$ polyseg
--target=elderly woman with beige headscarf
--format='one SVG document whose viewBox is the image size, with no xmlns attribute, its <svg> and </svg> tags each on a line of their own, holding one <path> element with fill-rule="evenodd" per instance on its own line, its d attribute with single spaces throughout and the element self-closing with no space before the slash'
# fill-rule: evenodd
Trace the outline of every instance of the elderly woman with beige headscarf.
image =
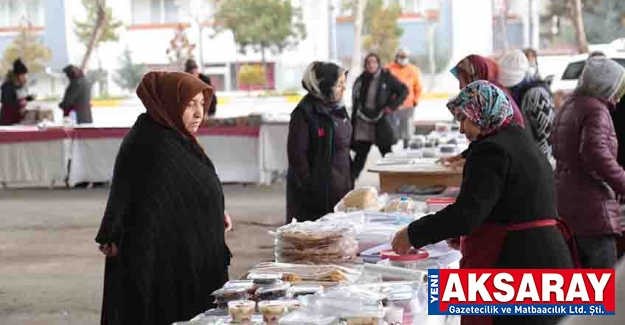
<svg viewBox="0 0 625 325">
<path fill-rule="evenodd" d="M 168 325 L 176 321 L 190 319 L 211 307 L 210 293 L 219 288 L 228 280 L 228 267 L 231 256 L 225 241 L 225 232 L 231 223 L 225 215 L 222 186 L 214 167 L 194 135 L 202 123 L 213 94 L 212 88 L 190 74 L 174 72 L 151 72 L 145 75 L 136 91 L 148 113 L 140 115 L 121 145 L 115 166 L 112 185 L 107 206 L 96 240 L 100 245 L 100 250 L 107 256 L 106 263 L 101 324 Z"/>
</svg>

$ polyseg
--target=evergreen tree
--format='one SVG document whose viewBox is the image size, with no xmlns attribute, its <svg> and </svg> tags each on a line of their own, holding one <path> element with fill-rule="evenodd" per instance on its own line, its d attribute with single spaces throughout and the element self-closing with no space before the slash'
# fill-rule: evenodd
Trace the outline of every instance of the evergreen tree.
<svg viewBox="0 0 625 325">
<path fill-rule="evenodd" d="M 147 67 L 143 64 L 137 64 L 133 63 L 132 59 L 131 52 L 127 47 L 123 53 L 119 60 L 120 64 L 120 69 L 118 69 L 116 75 L 114 76 L 114 80 L 121 88 L 125 90 L 132 91 L 136 89 L 146 71 L 147 71 Z"/>
</svg>

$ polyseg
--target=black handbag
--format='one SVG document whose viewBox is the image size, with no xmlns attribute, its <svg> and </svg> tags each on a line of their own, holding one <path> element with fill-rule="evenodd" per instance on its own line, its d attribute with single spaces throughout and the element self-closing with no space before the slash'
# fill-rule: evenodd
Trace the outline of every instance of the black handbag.
<svg viewBox="0 0 625 325">
<path fill-rule="evenodd" d="M 375 142 L 376 146 L 381 147 L 390 147 L 394 145 L 398 142 L 398 131 L 394 123 L 389 114 L 384 114 L 376 123 L 376 127 Z"/>
</svg>

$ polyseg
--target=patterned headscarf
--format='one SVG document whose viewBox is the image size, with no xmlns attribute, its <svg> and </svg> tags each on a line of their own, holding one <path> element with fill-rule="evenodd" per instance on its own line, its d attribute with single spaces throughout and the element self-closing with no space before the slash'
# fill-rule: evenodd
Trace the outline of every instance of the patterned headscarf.
<svg viewBox="0 0 625 325">
<path fill-rule="evenodd" d="M 493 134 L 502 127 L 512 123 L 513 109 L 505 93 L 499 88 L 490 82 L 482 80 L 478 80 L 470 84 L 460 91 L 458 96 L 450 101 L 447 105 L 448 108 L 455 117 L 462 113 L 468 119 L 478 125 L 483 135 Z"/>
</svg>

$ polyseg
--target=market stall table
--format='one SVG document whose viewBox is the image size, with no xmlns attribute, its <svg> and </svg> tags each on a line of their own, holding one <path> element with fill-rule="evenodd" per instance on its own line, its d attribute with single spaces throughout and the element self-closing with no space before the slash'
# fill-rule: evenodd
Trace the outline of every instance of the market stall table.
<svg viewBox="0 0 625 325">
<path fill-rule="evenodd" d="M 454 169 L 441 166 L 424 167 L 423 165 L 400 164 L 394 165 L 377 165 L 369 169 L 370 172 L 379 174 L 380 188 L 381 192 L 391 193 L 395 193 L 406 185 L 429 186 L 436 186 L 459 187 L 462 181 L 462 169 Z"/>
<path fill-rule="evenodd" d="M 0 128 L 0 183 L 7 187 L 13 184 L 48 184 L 52 186 L 56 183 L 62 183 L 65 179 L 67 172 L 67 139 L 70 131 L 60 128 L 39 129 L 35 126 L 5 126 Z"/>
</svg>

